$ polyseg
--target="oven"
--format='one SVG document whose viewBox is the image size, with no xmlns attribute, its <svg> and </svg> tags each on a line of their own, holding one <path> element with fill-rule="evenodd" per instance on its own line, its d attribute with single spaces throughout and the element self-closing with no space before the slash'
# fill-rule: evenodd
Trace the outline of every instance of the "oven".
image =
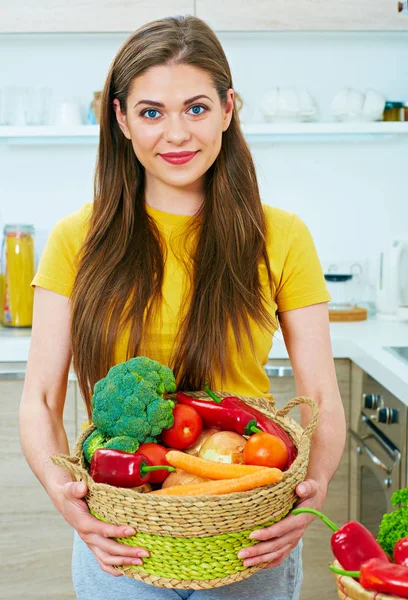
<svg viewBox="0 0 408 600">
<path fill-rule="evenodd" d="M 363 393 L 361 399 L 361 407 L 355 429 L 351 429 L 351 451 L 350 494 L 355 495 L 354 501 L 350 503 L 350 518 L 359 521 L 377 537 L 378 528 L 384 514 L 393 510 L 391 496 L 397 490 L 407 485 L 406 439 L 407 435 L 407 407 L 374 379 L 365 373 L 363 381 Z"/>
</svg>

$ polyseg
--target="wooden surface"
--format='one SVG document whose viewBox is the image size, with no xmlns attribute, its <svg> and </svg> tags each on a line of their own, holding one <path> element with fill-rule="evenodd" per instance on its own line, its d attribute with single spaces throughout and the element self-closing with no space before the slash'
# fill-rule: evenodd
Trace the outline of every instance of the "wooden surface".
<svg viewBox="0 0 408 600">
<path fill-rule="evenodd" d="M 201 18 L 217 31 L 295 31 L 299 30 L 334 31 L 373 31 L 408 30 L 408 19 L 405 14 L 398 13 L 397 0 L 331 0 L 255 0 L 251 2 L 238 2 L 234 0 L 135 0 L 106 0 L 102 3 L 97 0 L 40 0 L 39 4 L 28 0 L 15 0 L 11 2 L 0 0 L 0 32 L 132 32 L 144 23 L 170 15 L 183 14 L 194 14 Z"/>
<path fill-rule="evenodd" d="M 0 426 L 2 498 L 0 517 L 1 543 L 0 550 L 0 597 L 6 600 L 74 600 L 75 596 L 71 579 L 71 562 L 73 531 L 53 506 L 47 494 L 27 464 L 20 446 L 18 424 L 18 412 L 24 381 L 0 381 L 0 401 L 1 417 Z M 75 423 L 74 386 L 71 382 L 68 390 L 64 419 L 68 436 L 71 443 L 75 437 Z M 0 364 L 1 369 L 7 370 L 7 364 Z M 13 368 L 18 368 L 14 363 Z"/>
<path fill-rule="evenodd" d="M 335 580 L 328 567 L 333 558 L 330 545 L 331 532 L 319 519 L 315 519 L 308 528 L 303 539 L 303 562 L 304 576 L 301 594 L 301 600 L 314 600 L 318 599 L 331 600 L 337 597 Z M 330 484 L 328 493 L 323 510 L 327 516 L 337 524 L 341 525 L 349 519 L 348 499 L 349 495 L 349 436 L 347 436 L 346 447 L 339 467 Z M 350 419 L 350 386 L 351 362 L 347 359 L 336 359 L 335 364 L 338 383 L 345 410 L 347 425 L 348 427 Z M 284 406 L 288 400 L 296 395 L 294 377 L 272 377 L 271 389 L 278 407 Z M 290 365 L 289 360 L 269 360 L 269 365 L 286 366 Z M 300 413 L 293 411 L 287 416 L 291 416 L 300 422 Z"/>
<path fill-rule="evenodd" d="M 0 0 L 0 32 L 132 32 L 146 22 L 177 14 L 194 14 L 194 0 L 131 0 L 105 0 L 101 2 L 97 0 L 43 0 L 36 2 L 30 0 L 14 0 L 10 2 Z"/>
<path fill-rule="evenodd" d="M 350 310 L 329 310 L 329 319 L 331 322 L 335 322 L 360 321 L 367 320 L 367 309 L 360 307 L 356 307 Z"/>
<path fill-rule="evenodd" d="M 398 12 L 396 0 L 278 0 L 257 0 L 250 2 L 238 2 L 234 0 L 196 0 L 196 15 L 206 21 L 210 26 L 219 31 L 312 30 L 330 31 L 353 30 L 364 31 L 387 30 L 408 30 L 408 17 Z"/>
</svg>

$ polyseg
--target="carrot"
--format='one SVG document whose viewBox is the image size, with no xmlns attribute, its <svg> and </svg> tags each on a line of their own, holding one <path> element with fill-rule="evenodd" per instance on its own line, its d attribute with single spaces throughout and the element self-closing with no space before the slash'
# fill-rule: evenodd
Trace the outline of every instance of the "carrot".
<svg viewBox="0 0 408 600">
<path fill-rule="evenodd" d="M 196 484 L 179 485 L 163 489 L 160 489 L 149 493 L 158 495 L 185 496 L 218 495 L 248 490 L 280 482 L 283 477 L 282 471 L 276 468 L 271 468 L 263 467 L 258 472 L 232 479 L 226 479 L 218 481 L 212 481 Z"/>
<path fill-rule="evenodd" d="M 189 473 L 205 478 L 213 479 L 217 480 L 222 479 L 231 479 L 241 477 L 250 474 L 258 472 L 265 467 L 260 466 L 224 463 L 219 463 L 215 461 L 205 459 L 177 451 L 171 450 L 166 454 L 166 458 L 170 465 L 180 468 Z"/>
</svg>

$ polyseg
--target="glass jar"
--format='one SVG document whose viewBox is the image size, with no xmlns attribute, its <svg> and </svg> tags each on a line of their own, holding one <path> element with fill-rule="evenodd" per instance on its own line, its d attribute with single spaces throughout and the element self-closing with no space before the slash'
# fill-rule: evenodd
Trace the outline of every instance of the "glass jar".
<svg viewBox="0 0 408 600">
<path fill-rule="evenodd" d="M 34 276 L 35 270 L 34 235 L 35 231 L 33 225 L 5 225 L 2 247 L 2 278 L 4 289 L 1 309 L 2 325 L 16 327 L 28 327 L 32 325 L 34 291 L 30 284 Z"/>
<path fill-rule="evenodd" d="M 329 310 L 335 310 L 339 311 L 343 310 L 351 310 L 356 307 L 353 295 L 353 287 L 351 283 L 354 274 L 347 274 L 329 273 L 324 275 L 328 291 L 331 297 L 331 300 L 328 304 Z"/>
<path fill-rule="evenodd" d="M 385 121 L 403 121 L 403 111 L 404 103 L 402 102 L 387 101 L 384 106 L 383 119 Z"/>
</svg>

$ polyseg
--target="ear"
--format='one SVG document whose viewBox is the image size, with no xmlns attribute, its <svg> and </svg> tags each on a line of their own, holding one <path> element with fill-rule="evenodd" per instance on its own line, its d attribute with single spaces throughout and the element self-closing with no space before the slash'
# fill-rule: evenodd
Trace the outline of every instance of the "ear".
<svg viewBox="0 0 408 600">
<path fill-rule="evenodd" d="M 126 138 L 130 140 L 131 136 L 129 130 L 127 126 L 127 121 L 126 116 L 121 110 L 120 103 L 118 99 L 114 99 L 113 101 L 113 105 L 118 123 L 120 127 Z"/>
<path fill-rule="evenodd" d="M 228 128 L 230 124 L 232 118 L 234 103 L 234 95 L 235 97 L 234 91 L 231 87 L 227 92 L 227 102 L 223 117 L 223 132 L 225 132 Z"/>
</svg>

